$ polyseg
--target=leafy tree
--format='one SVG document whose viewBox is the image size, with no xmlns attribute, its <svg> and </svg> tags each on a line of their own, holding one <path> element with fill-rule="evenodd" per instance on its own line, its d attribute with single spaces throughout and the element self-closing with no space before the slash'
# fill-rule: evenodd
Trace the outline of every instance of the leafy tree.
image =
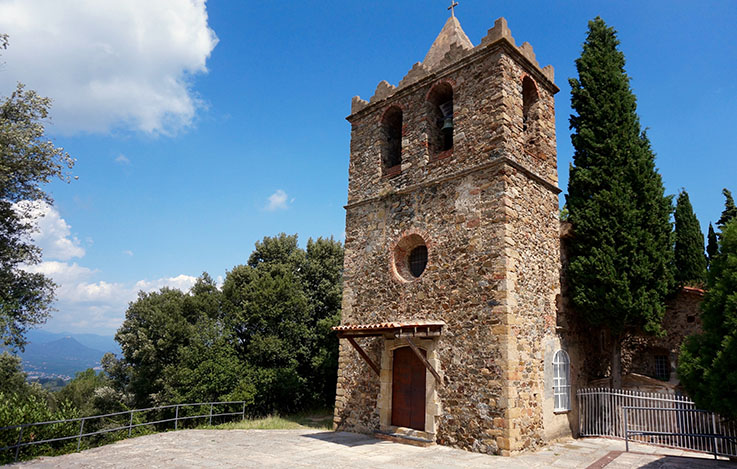
<svg viewBox="0 0 737 469">
<path fill-rule="evenodd" d="M 268 237 L 257 243 L 247 265 L 237 266 L 227 274 L 223 287 L 223 307 L 231 327 L 235 331 L 239 353 L 247 367 L 247 371 L 257 391 L 254 406 L 259 412 L 290 411 L 301 408 L 332 405 L 337 377 L 337 339 L 330 329 L 339 322 L 341 300 L 343 249 L 342 244 L 332 239 L 308 240 L 306 251 L 299 248 L 296 235 L 281 235 Z"/>
<path fill-rule="evenodd" d="M 670 198 L 665 196 L 662 180 L 655 168 L 654 157 L 648 138 L 641 129 L 636 110 L 636 99 L 629 86 L 629 78 L 624 70 L 625 60 L 614 31 L 598 17 L 589 22 L 588 35 L 576 64 L 579 77 L 569 80 L 572 90 L 572 106 L 576 114 L 571 116 L 572 142 L 575 150 L 566 203 L 575 234 L 572 240 L 568 275 L 571 283 L 572 300 L 577 311 L 593 325 L 605 329 L 609 334 L 612 386 L 621 387 L 621 340 L 630 331 L 661 333 L 660 325 L 664 312 L 664 297 L 672 287 L 673 244 L 670 217 L 672 210 Z"/>
<path fill-rule="evenodd" d="M 725 208 L 722 213 L 720 218 L 717 222 L 717 226 L 721 229 L 733 219 L 737 218 L 737 206 L 735 206 L 735 203 L 731 193 L 728 189 L 724 188 L 722 192 L 725 197 Z"/>
<path fill-rule="evenodd" d="M 253 405 L 255 389 L 249 386 L 246 365 L 240 358 L 234 345 L 233 334 L 222 326 L 217 320 L 204 317 L 197 324 L 188 346 L 180 349 L 178 361 L 167 366 L 164 371 L 165 391 L 163 400 L 167 402 L 203 402 L 223 400 L 243 400 Z M 235 392 L 240 387 L 241 392 Z M 248 383 L 241 383 L 244 379 Z"/>
<path fill-rule="evenodd" d="M 94 369 L 90 368 L 84 371 L 76 373 L 75 377 L 63 388 L 57 392 L 56 397 L 59 402 L 67 402 L 74 406 L 79 411 L 81 415 L 96 415 L 123 410 L 122 397 L 116 393 L 111 393 L 105 389 L 111 389 L 110 378 L 103 372 L 96 373 Z"/>
<path fill-rule="evenodd" d="M 7 395 L 14 393 L 23 393 L 26 388 L 26 375 L 22 370 L 21 361 L 20 357 L 4 352 L 0 354 L 0 393 Z"/>
<path fill-rule="evenodd" d="M 72 168 L 74 161 L 62 148 L 55 146 L 44 134 L 43 120 L 47 118 L 51 102 L 49 98 L 40 97 L 35 91 L 25 89 L 24 85 L 18 84 L 16 90 L 8 97 L 0 98 L 0 344 L 22 350 L 26 343 L 25 334 L 30 327 L 44 323 L 50 314 L 54 285 L 51 280 L 41 274 L 26 272 L 21 266 L 40 263 L 40 250 L 28 241 L 29 235 L 33 228 L 31 221 L 31 204 L 22 202 L 41 200 L 51 203 L 51 197 L 41 189 L 41 185 L 55 178 L 69 180 L 67 170 Z M 7 49 L 8 36 L 0 33 L 0 50 Z"/>
<path fill-rule="evenodd" d="M 704 253 L 704 239 L 699 222 L 694 213 L 687 192 L 683 189 L 677 199 L 674 218 L 675 218 L 675 280 L 682 284 L 702 284 L 705 280 L 707 259 Z"/>
<path fill-rule="evenodd" d="M 709 267 L 713 259 L 718 253 L 718 241 L 717 236 L 715 232 L 711 223 L 710 223 L 707 237 L 708 241 L 706 249 L 708 258 L 707 259 Z"/>
<path fill-rule="evenodd" d="M 116 340 L 120 343 L 125 362 L 130 365 L 130 375 L 129 390 L 133 395 L 135 404 L 140 407 L 158 403 L 157 394 L 162 391 L 164 386 L 163 377 L 164 368 L 171 363 L 176 363 L 180 347 L 187 345 L 193 332 L 193 325 L 183 316 L 184 293 L 176 289 L 164 288 L 157 292 L 148 293 L 140 292 L 137 300 L 131 303 L 126 312 L 126 318 L 116 335 Z"/>
<path fill-rule="evenodd" d="M 342 244 L 332 239 L 309 239 L 306 250 L 299 248 L 296 235 L 281 234 L 258 241 L 246 264 L 237 266 L 227 273 L 221 292 L 208 274 L 203 274 L 187 294 L 166 288 L 154 293 L 140 293 L 138 299 L 129 305 L 124 323 L 115 336 L 124 351 L 121 360 L 107 353 L 101 363 L 116 391 L 122 395 L 131 395 L 133 404 L 139 406 L 161 403 L 221 400 L 244 400 L 252 414 L 263 414 L 274 411 L 286 412 L 332 404 L 337 376 L 337 339 L 329 328 L 338 323 L 340 314 L 343 252 Z"/>
<path fill-rule="evenodd" d="M 301 374 L 299 368 L 308 362 L 310 345 L 313 341 L 308 324 L 310 317 L 308 298 L 295 274 L 292 263 L 261 262 L 254 267 L 248 265 L 235 267 L 226 277 L 223 290 L 229 321 L 235 331 L 239 353 L 245 362 L 252 368 L 259 392 L 256 404 L 265 411 L 293 411 L 305 404 L 304 385 L 308 377 Z"/>
<path fill-rule="evenodd" d="M 343 244 L 333 239 L 318 238 L 316 241 L 308 240 L 306 252 L 306 263 L 302 274 L 304 287 L 311 305 L 312 317 L 310 323 L 315 341 L 311 349 L 310 372 L 312 379 L 308 380 L 313 401 L 319 405 L 329 407 L 333 406 L 337 377 L 339 345 L 337 335 L 330 329 L 340 323 L 342 295 Z"/>
<path fill-rule="evenodd" d="M 678 372 L 681 382 L 699 407 L 709 409 L 733 420 L 737 420 L 737 220 L 733 219 L 723 226 L 719 254 L 713 258 L 708 277 L 708 286 L 702 306 L 703 333 L 687 338 L 682 347 L 679 359 Z"/>
</svg>

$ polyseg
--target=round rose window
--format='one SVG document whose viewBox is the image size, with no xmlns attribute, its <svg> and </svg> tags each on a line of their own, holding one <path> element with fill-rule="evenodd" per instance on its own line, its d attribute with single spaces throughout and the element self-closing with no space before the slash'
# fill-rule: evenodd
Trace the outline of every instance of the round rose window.
<svg viewBox="0 0 737 469">
<path fill-rule="evenodd" d="M 412 281 L 420 277 L 425 270 L 428 262 L 428 248 L 423 238 L 415 233 L 404 238 L 397 243 L 393 253 L 393 267 L 398 277 L 407 282 Z"/>
</svg>

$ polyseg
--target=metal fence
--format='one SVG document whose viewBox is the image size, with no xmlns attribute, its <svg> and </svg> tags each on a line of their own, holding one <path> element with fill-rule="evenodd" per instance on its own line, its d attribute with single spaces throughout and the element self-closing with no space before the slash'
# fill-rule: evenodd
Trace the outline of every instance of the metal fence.
<svg viewBox="0 0 737 469">
<path fill-rule="evenodd" d="M 579 435 L 584 436 L 606 436 L 626 439 L 627 450 L 630 441 L 712 453 L 718 455 L 733 457 L 737 456 L 737 424 L 727 421 L 715 413 L 695 408 L 695 403 L 685 396 L 629 390 L 619 390 L 600 388 L 584 388 L 577 392 L 579 415 Z"/>
<path fill-rule="evenodd" d="M 0 427 L 0 435 L 7 437 L 8 433 L 17 432 L 16 444 L 0 447 L 0 454 L 9 451 L 14 451 L 14 461 L 18 460 L 21 448 L 26 447 L 72 440 L 77 439 L 76 448 L 79 452 L 83 438 L 115 432 L 126 433 L 129 438 L 135 428 L 147 426 L 155 426 L 159 428 L 166 423 L 174 422 L 174 430 L 179 429 L 180 423 L 195 419 L 207 419 L 210 425 L 214 418 L 240 416 L 245 419 L 246 401 L 224 401 L 219 402 L 185 403 L 131 410 L 106 414 L 62 420 L 29 423 L 4 427 Z M 52 438 L 37 439 L 38 435 L 43 433 L 44 426 L 51 429 Z M 85 426 L 103 427 L 97 430 L 85 432 Z M 154 413 L 153 420 L 148 421 L 142 417 L 148 413 Z M 208 413 L 200 413 L 202 408 L 210 407 Z M 192 414 L 191 410 L 197 406 L 201 410 Z M 73 428 L 75 431 L 65 431 Z"/>
</svg>

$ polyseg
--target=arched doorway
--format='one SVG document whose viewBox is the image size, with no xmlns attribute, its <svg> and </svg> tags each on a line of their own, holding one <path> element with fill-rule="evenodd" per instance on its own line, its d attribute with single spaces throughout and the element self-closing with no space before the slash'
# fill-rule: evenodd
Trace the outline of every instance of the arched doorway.
<svg viewBox="0 0 737 469">
<path fill-rule="evenodd" d="M 402 347 L 394 351 L 393 364 L 392 391 L 392 425 L 425 431 L 425 417 L 426 407 L 425 403 L 426 385 L 426 370 L 424 365 L 409 347 Z M 420 349 L 421 354 L 426 357 L 426 352 Z"/>
</svg>

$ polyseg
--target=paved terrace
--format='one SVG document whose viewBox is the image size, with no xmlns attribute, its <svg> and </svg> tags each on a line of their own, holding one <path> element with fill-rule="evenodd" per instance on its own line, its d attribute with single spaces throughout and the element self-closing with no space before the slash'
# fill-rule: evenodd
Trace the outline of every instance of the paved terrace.
<svg viewBox="0 0 737 469">
<path fill-rule="evenodd" d="M 583 439 L 556 444 L 539 451 L 509 458 L 472 453 L 441 446 L 423 448 L 382 441 L 363 435 L 341 432 L 337 433 L 311 430 L 185 430 L 137 437 L 79 453 L 48 457 L 8 466 L 14 468 L 229 468 L 305 468 L 328 469 L 332 468 L 425 469 L 496 468 L 503 469 L 530 468 L 603 468 L 611 469 L 632 468 L 659 468 L 696 469 L 737 468 L 737 464 L 709 459 L 708 455 L 640 445 L 630 445 L 633 452 L 624 453 L 624 441 L 603 439 Z"/>
</svg>

